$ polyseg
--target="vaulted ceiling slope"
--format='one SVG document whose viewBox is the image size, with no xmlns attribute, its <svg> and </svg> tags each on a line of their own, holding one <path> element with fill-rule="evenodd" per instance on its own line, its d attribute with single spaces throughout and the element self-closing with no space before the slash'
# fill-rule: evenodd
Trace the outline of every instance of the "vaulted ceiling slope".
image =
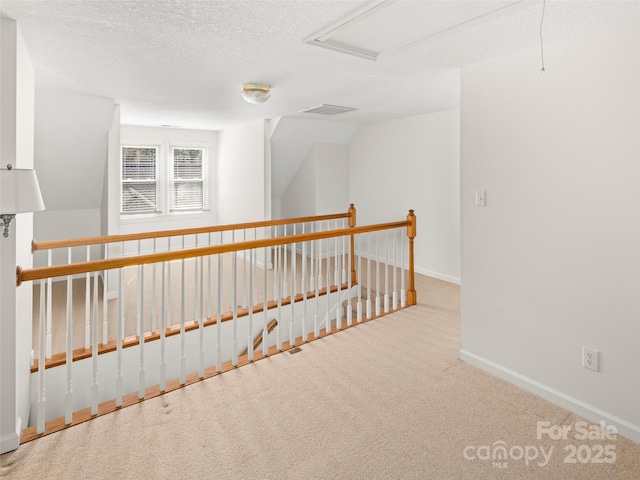
<svg viewBox="0 0 640 480">
<path fill-rule="evenodd" d="M 0 15 L 18 20 L 35 68 L 37 87 L 113 98 L 120 106 L 124 124 L 166 125 L 215 130 L 261 118 L 307 116 L 299 111 L 324 103 L 358 108 L 330 120 L 358 123 L 372 122 L 453 108 L 459 104 L 459 65 L 539 45 L 543 1 L 525 1 L 502 16 L 461 29 L 454 29 L 422 43 L 384 55 L 374 61 L 309 45 L 302 40 L 364 6 L 381 3 L 346 0 L 146 0 L 90 1 L 68 0 L 1 0 Z M 640 17 L 640 2 L 547 0 L 543 33 L 548 42 Z M 272 86 L 272 99 L 261 105 L 244 103 L 240 95 L 240 84 L 258 81 Z M 532 72 L 539 71 L 539 65 L 532 65 Z"/>
</svg>

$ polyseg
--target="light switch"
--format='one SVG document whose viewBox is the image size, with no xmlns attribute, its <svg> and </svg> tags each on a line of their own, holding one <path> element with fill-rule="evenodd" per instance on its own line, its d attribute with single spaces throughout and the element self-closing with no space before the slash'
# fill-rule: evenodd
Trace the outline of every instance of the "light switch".
<svg viewBox="0 0 640 480">
<path fill-rule="evenodd" d="M 477 191 L 475 192 L 476 206 L 486 206 L 486 191 L 482 190 L 484 191 Z"/>
</svg>

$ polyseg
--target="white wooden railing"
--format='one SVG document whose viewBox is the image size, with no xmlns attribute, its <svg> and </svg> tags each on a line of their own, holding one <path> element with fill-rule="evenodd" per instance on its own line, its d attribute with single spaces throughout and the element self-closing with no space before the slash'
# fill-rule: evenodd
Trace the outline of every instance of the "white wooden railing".
<svg viewBox="0 0 640 480">
<path fill-rule="evenodd" d="M 68 263 L 17 271 L 18 284 L 34 281 L 39 302 L 32 374 L 32 413 L 29 428 L 22 434 L 25 441 L 97 415 L 238 366 L 415 303 L 416 299 L 413 277 L 413 241 L 416 221 L 412 211 L 403 221 L 360 227 L 355 226 L 355 209 L 352 205 L 347 214 L 232 226 L 228 229 L 150 233 L 149 238 L 107 237 L 103 245 L 118 243 L 123 255 L 74 263 L 71 248 L 85 248 L 88 253 L 95 239 L 61 247 L 50 242 L 34 243 L 34 252 L 45 250 L 50 264 L 52 248 L 66 248 Z M 170 240 L 161 247 L 158 238 L 178 238 L 185 248 L 174 248 Z M 84 295 L 74 296 L 74 282 L 83 282 Z M 64 286 L 66 300 L 56 302 L 56 288 Z M 138 242 L 135 255 L 129 255 L 125 242 Z M 142 244 L 151 240 L 154 249 L 146 254 Z M 261 350 L 253 351 L 256 337 L 261 337 Z M 109 278 L 115 292 L 109 292 Z M 82 335 L 73 336 L 77 328 Z"/>
</svg>

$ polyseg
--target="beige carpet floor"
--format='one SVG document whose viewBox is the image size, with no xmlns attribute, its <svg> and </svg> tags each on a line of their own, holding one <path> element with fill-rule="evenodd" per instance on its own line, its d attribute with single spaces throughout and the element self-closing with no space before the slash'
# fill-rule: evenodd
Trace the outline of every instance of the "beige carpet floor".
<svg viewBox="0 0 640 480">
<path fill-rule="evenodd" d="M 640 479 L 640 446 L 623 438 L 588 441 L 537 438 L 537 421 L 547 421 L 553 426 L 574 426 L 583 419 L 458 360 L 460 341 L 459 287 L 418 275 L 418 305 L 302 346 L 298 354 L 283 353 L 23 445 L 17 451 L 0 456 L 0 478 L 22 479 L 386 479 Z M 506 459 L 490 459 L 503 445 L 508 451 Z M 589 457 L 589 463 L 565 463 L 566 459 Z M 572 447 L 579 455 L 571 458 Z"/>
</svg>

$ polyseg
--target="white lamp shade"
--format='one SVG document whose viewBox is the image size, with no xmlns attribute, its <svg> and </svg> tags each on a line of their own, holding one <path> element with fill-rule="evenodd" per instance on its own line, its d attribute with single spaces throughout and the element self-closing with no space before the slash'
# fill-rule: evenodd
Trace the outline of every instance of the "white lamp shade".
<svg viewBox="0 0 640 480">
<path fill-rule="evenodd" d="M 45 208 L 41 194 L 35 170 L 25 169 L 0 169 L 0 214 L 14 214 L 41 211 Z"/>
</svg>

